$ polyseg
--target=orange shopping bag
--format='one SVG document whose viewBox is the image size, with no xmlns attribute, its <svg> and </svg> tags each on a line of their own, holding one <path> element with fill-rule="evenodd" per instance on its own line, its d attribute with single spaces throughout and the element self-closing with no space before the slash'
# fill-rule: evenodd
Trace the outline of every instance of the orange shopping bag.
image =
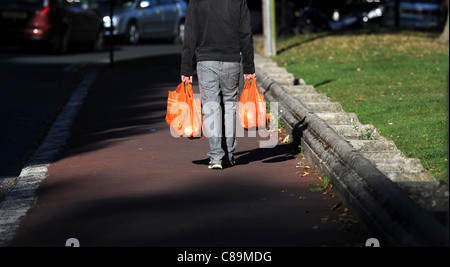
<svg viewBox="0 0 450 267">
<path fill-rule="evenodd" d="M 247 80 L 242 91 L 239 103 L 238 114 L 239 119 L 241 126 L 245 129 L 249 129 L 255 127 L 259 127 L 261 128 L 266 127 L 266 103 L 264 99 L 264 94 L 260 93 L 256 83 L 256 78 L 253 78 L 250 86 L 250 80 Z"/>
<path fill-rule="evenodd" d="M 175 136 L 200 137 L 202 125 L 201 108 L 200 99 L 194 99 L 193 92 L 191 84 L 182 82 L 175 91 L 169 91 L 167 106 L 166 121 L 170 127 L 171 133 Z"/>
<path fill-rule="evenodd" d="M 189 104 L 188 111 L 189 111 L 188 120 L 185 124 L 184 132 L 185 136 L 193 138 L 196 137 L 201 137 L 202 126 L 201 103 L 200 99 L 195 99 L 193 94 L 192 85 L 189 83 L 187 83 L 186 86 L 188 88 L 187 93 L 188 91 L 188 106 Z"/>
</svg>

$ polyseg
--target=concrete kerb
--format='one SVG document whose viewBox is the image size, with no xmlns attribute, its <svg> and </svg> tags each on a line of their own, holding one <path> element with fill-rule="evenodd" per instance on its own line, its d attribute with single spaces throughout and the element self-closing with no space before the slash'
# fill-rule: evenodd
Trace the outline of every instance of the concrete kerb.
<svg viewBox="0 0 450 267">
<path fill-rule="evenodd" d="M 263 65 L 256 64 L 258 86 L 263 90 L 267 100 L 278 102 L 281 113 L 289 132 L 293 135 L 295 141 L 302 145 L 305 155 L 318 166 L 323 174 L 332 177 L 337 193 L 349 206 L 358 218 L 365 222 L 383 243 L 392 246 L 448 246 L 448 229 L 442 223 L 416 203 L 394 182 L 376 168 L 369 160 L 364 157 L 347 142 L 340 137 L 334 130 L 315 114 L 311 113 L 302 102 L 290 94 L 275 80 L 267 75 Z"/>
</svg>

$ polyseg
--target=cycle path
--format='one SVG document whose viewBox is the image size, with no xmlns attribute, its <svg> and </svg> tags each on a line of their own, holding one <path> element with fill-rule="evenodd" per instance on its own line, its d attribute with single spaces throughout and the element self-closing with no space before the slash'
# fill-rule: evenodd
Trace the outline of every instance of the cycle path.
<svg viewBox="0 0 450 267">
<path fill-rule="evenodd" d="M 369 237 L 367 233 L 346 225 L 348 218 L 345 210 L 338 208 L 340 201 L 335 195 L 309 191 L 309 185 L 321 183 L 318 176 L 312 169 L 301 168 L 309 163 L 300 154 L 293 152 L 291 145 L 281 142 L 272 148 L 260 148 L 262 137 L 241 136 L 237 138 L 236 165 L 222 170 L 211 170 L 207 168 L 208 141 L 205 137 L 197 139 L 175 138 L 171 135 L 165 119 L 168 90 L 174 90 L 179 82 L 179 64 L 181 59 L 179 53 L 116 62 L 112 69 L 107 64 L 100 69 L 72 126 L 70 137 L 65 146 L 48 168 L 48 176 L 38 187 L 36 204 L 30 208 L 10 246 L 64 246 L 67 239 L 76 238 L 82 246 L 212 247 L 281 247 L 362 246 Z M 310 173 L 304 176 L 299 175 L 302 170 Z M 198 94 L 198 86 L 194 83 L 194 91 Z"/>
</svg>

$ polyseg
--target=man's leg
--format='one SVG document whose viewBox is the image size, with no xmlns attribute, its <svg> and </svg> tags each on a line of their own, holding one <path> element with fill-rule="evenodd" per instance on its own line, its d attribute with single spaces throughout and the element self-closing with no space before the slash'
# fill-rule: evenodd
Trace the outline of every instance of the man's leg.
<svg viewBox="0 0 450 267">
<path fill-rule="evenodd" d="M 210 158 L 212 164 L 222 164 L 222 158 L 226 155 L 221 145 L 222 135 L 222 118 L 221 101 L 219 81 L 218 72 L 220 72 L 220 62 L 212 61 L 201 61 L 197 63 L 197 72 L 202 102 L 203 124 L 203 133 L 208 139 L 211 151 L 207 153 Z"/>
<path fill-rule="evenodd" d="M 234 157 L 234 152 L 237 146 L 236 135 L 236 121 L 237 97 L 239 84 L 240 70 L 240 62 L 222 62 L 222 70 L 219 74 L 220 84 L 221 91 L 223 96 L 224 112 L 224 128 L 226 143 L 226 148 L 228 153 L 227 158 L 229 161 L 233 161 Z"/>
</svg>

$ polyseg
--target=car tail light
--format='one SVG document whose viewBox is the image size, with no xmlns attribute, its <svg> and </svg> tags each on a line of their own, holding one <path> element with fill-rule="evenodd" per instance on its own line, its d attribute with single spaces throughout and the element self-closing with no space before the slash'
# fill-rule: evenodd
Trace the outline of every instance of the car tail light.
<svg viewBox="0 0 450 267">
<path fill-rule="evenodd" d="M 34 35 L 39 35 L 43 33 L 43 31 L 51 27 L 49 18 L 50 8 L 48 5 L 41 10 L 36 12 L 34 16 L 30 21 L 29 26 L 30 29 L 31 27 L 31 33 L 36 34 Z"/>
</svg>

